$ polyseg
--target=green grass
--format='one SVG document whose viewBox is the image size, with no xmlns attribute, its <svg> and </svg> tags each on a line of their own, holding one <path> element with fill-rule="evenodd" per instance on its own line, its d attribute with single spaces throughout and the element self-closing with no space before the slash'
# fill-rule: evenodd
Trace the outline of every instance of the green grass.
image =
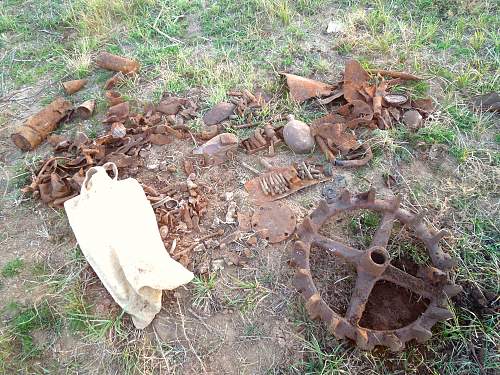
<svg viewBox="0 0 500 375">
<path fill-rule="evenodd" d="M 206 307 L 212 302 L 214 290 L 216 286 L 217 282 L 217 273 L 212 273 L 207 276 L 197 276 L 193 279 L 192 283 L 194 287 L 193 300 L 193 305 L 199 307 Z"/>
<path fill-rule="evenodd" d="M 358 239 L 360 243 L 364 246 L 369 246 L 373 235 L 378 227 L 380 220 L 380 215 L 372 211 L 365 211 L 359 215 L 355 216 L 351 218 L 348 224 L 348 231 L 352 234 L 354 238 Z"/>
<path fill-rule="evenodd" d="M 21 346 L 21 350 L 20 355 L 22 360 L 40 355 L 43 349 L 34 343 L 32 333 L 36 330 L 53 330 L 59 323 L 59 321 L 47 303 L 44 303 L 39 306 L 24 310 L 14 317 L 10 324 L 11 333 L 16 343 Z"/>
<path fill-rule="evenodd" d="M 24 263 L 22 259 L 18 258 L 7 262 L 3 267 L 1 272 L 3 277 L 10 278 L 16 276 L 20 274 L 23 267 L 24 267 Z"/>
</svg>

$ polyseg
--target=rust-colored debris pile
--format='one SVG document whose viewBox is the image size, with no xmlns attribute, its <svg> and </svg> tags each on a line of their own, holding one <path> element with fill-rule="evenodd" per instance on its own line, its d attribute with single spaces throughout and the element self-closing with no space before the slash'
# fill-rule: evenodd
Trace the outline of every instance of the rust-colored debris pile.
<svg viewBox="0 0 500 375">
<path fill-rule="evenodd" d="M 326 115 L 314 121 L 311 125 L 311 133 L 320 149 L 326 158 L 340 166 L 363 166 L 373 157 L 369 145 L 361 145 L 353 131 L 358 128 L 362 127 L 370 129 L 387 129 L 393 127 L 395 123 L 402 121 L 412 130 L 416 130 L 423 125 L 423 121 L 433 109 L 432 101 L 428 99 L 411 100 L 408 95 L 390 91 L 392 87 L 408 80 L 421 80 L 419 77 L 406 73 L 382 70 L 364 70 L 356 60 L 348 60 L 345 66 L 343 80 L 333 85 L 304 78 L 291 74 L 284 74 L 289 88 L 291 97 L 296 101 L 300 103 L 312 98 L 317 98 L 320 105 L 326 106 L 335 103 L 340 103 Z M 343 160 L 338 160 L 339 155 Z M 392 78 L 386 81 L 386 77 Z"/>
<path fill-rule="evenodd" d="M 137 177 L 155 214 L 159 232 L 166 249 L 174 259 L 200 274 L 219 269 L 206 259 L 208 253 L 224 253 L 236 265 L 244 264 L 252 251 L 236 254 L 228 250 L 228 244 L 245 239 L 248 246 L 255 246 L 259 238 L 266 243 L 279 243 L 296 234 L 292 263 L 297 268 L 296 285 L 305 298 L 309 314 L 326 322 L 330 331 L 338 337 L 347 337 L 355 341 L 360 348 L 370 350 L 377 344 L 401 351 L 407 341 L 414 338 L 421 342 L 430 338 L 433 324 L 451 316 L 445 305 L 446 299 L 459 292 L 459 288 L 448 280 L 448 272 L 454 264 L 452 259 L 439 248 L 438 241 L 444 234 L 431 232 L 419 217 L 400 208 L 398 199 L 391 201 L 376 200 L 373 191 L 354 196 L 345 190 L 338 198 L 335 192 L 328 192 L 328 198 L 296 228 L 297 216 L 282 199 L 311 186 L 331 180 L 337 167 L 359 167 L 367 164 L 373 155 L 369 144 L 358 141 L 361 130 L 388 129 L 401 122 L 413 131 L 422 126 L 433 108 L 431 99 L 415 100 L 395 90 L 395 86 L 407 80 L 420 80 L 416 76 L 406 73 L 382 70 L 364 70 L 356 60 L 347 60 L 342 81 L 331 85 L 284 72 L 291 97 L 300 103 L 313 99 L 328 113 L 308 124 L 290 114 L 282 114 L 269 118 L 264 115 L 273 103 L 271 98 L 261 90 L 229 91 L 227 100 L 217 104 L 200 116 L 197 99 L 165 93 L 155 105 L 149 103 L 140 108 L 117 91 L 124 81 L 138 74 L 140 66 L 137 61 L 103 52 L 96 58 L 96 66 L 114 72 L 102 87 L 107 106 L 106 112 L 101 114 L 104 133 L 92 139 L 79 131 L 71 139 L 52 133 L 59 124 L 88 119 L 96 114 L 96 101 L 92 99 L 76 105 L 63 98 L 57 98 L 45 108 L 28 119 L 12 136 L 13 143 L 22 150 L 33 150 L 46 139 L 53 146 L 54 154 L 42 163 L 31 183 L 24 191 L 54 207 L 60 207 L 69 199 L 79 194 L 88 169 L 111 162 L 118 168 L 120 178 Z M 415 322 L 398 329 L 371 329 L 361 326 L 360 320 L 375 283 L 383 280 L 404 287 L 430 301 L 426 310 Z M 339 316 L 324 301 L 312 280 L 309 259 L 312 245 L 321 247 L 355 265 L 358 273 L 355 290 L 345 317 Z M 369 208 L 382 214 L 382 221 L 369 248 L 364 252 L 318 234 L 318 229 L 338 212 Z M 243 184 L 252 204 L 252 212 L 241 212 L 231 192 L 225 192 L 224 200 L 216 184 L 226 184 L 224 169 L 216 166 L 230 159 L 237 162 L 242 151 L 254 159 L 258 153 L 271 156 L 286 149 L 304 157 L 286 165 L 274 166 L 263 158 L 259 159 L 264 168 L 262 172 L 241 161 L 241 165 L 256 175 Z M 391 265 L 386 246 L 395 219 L 413 230 L 426 246 L 433 265 L 413 276 Z M 191 156 L 183 158 L 181 167 L 171 163 L 166 169 L 167 178 L 154 166 L 150 169 L 145 161 L 151 149 L 175 150 L 179 143 L 192 143 Z M 73 95 L 89 85 L 88 80 L 80 79 L 61 83 L 66 95 Z M 219 173 L 213 186 L 200 178 L 206 171 Z M 196 119 L 204 125 L 198 133 L 187 123 Z M 246 134 L 241 140 L 237 134 L 243 128 Z M 313 153 L 319 149 L 327 161 Z M 222 219 L 214 213 L 223 207 Z M 176 172 L 184 170 L 182 177 Z"/>
</svg>

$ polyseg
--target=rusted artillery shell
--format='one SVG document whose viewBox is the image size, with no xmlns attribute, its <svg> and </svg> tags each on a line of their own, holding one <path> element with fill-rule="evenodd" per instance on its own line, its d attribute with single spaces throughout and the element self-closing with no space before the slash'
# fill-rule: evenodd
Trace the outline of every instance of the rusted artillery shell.
<svg viewBox="0 0 500 375">
<path fill-rule="evenodd" d="M 96 104 L 95 100 L 87 100 L 78 106 L 76 110 L 78 116 L 82 119 L 87 119 L 91 117 L 95 108 L 95 104 Z"/>
<path fill-rule="evenodd" d="M 139 67 L 139 63 L 135 60 L 133 60 L 119 56 L 106 52 L 101 52 L 96 59 L 96 65 L 104 69 L 120 72 L 124 74 L 129 74 L 138 72 Z"/>
<path fill-rule="evenodd" d="M 72 95 L 80 90 L 85 86 L 88 81 L 84 79 L 79 79 L 81 80 L 74 80 L 63 82 L 62 85 L 65 91 L 68 95 Z"/>
<path fill-rule="evenodd" d="M 71 108 L 71 103 L 63 98 L 57 98 L 41 111 L 29 118 L 24 125 L 19 128 L 16 132 L 11 135 L 11 139 L 17 147 L 24 151 L 32 150 L 37 146 L 56 128 L 58 124 L 66 115 Z"/>
</svg>

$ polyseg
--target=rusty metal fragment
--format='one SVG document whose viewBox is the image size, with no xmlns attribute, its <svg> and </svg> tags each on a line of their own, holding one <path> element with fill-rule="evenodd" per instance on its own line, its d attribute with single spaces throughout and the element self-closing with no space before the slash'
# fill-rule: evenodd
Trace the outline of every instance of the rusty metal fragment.
<svg viewBox="0 0 500 375">
<path fill-rule="evenodd" d="M 19 128 L 11 136 L 13 143 L 19 148 L 24 151 L 32 150 L 38 146 L 57 126 L 61 120 L 65 117 L 70 110 L 72 106 L 70 102 L 62 98 L 56 98 L 55 100 L 42 110 L 36 114 L 32 116 Z"/>
<path fill-rule="evenodd" d="M 203 121 L 206 126 L 215 125 L 220 123 L 228 118 L 233 114 L 236 107 L 233 103 L 221 102 L 211 109 L 205 113 L 203 117 Z"/>
<path fill-rule="evenodd" d="M 363 96 L 359 92 L 362 88 L 365 83 L 369 80 L 369 76 L 367 72 L 362 68 L 358 61 L 351 59 L 346 61 L 344 72 L 344 78 L 343 85 L 344 97 L 348 102 L 352 102 L 354 100 L 363 100 Z"/>
<path fill-rule="evenodd" d="M 295 231 L 296 223 L 296 217 L 291 209 L 283 203 L 279 202 L 271 202 L 256 208 L 256 210 L 251 219 L 251 227 L 260 237 L 271 243 L 277 243 L 286 239 Z"/>
<path fill-rule="evenodd" d="M 165 98 L 161 100 L 156 109 L 157 111 L 167 115 L 174 115 L 178 113 L 187 102 L 187 100 L 188 99 L 171 96 Z"/>
<path fill-rule="evenodd" d="M 342 153 L 346 153 L 351 150 L 355 150 L 360 146 L 355 136 L 352 132 L 347 132 L 347 125 L 344 123 L 335 123 L 331 124 L 322 124 L 318 126 L 312 128 L 311 132 L 313 136 L 319 136 L 327 140 L 329 139 L 340 151 Z"/>
<path fill-rule="evenodd" d="M 335 165 L 343 167 L 358 167 L 366 165 L 373 157 L 373 154 L 371 148 L 368 144 L 364 143 L 359 149 L 351 153 L 346 155 L 346 160 L 342 160 L 338 159 L 335 160 Z"/>
<path fill-rule="evenodd" d="M 207 126 L 205 130 L 204 130 L 200 133 L 200 137 L 204 140 L 209 140 L 216 136 L 219 132 L 219 128 L 218 125 L 210 125 L 212 126 Z"/>
<path fill-rule="evenodd" d="M 405 343 L 413 339 L 423 342 L 431 338 L 431 327 L 439 321 L 451 318 L 452 314 L 447 308 L 447 299 L 459 293 L 462 289 L 450 281 L 448 276 L 443 277 L 443 273 L 450 270 L 455 264 L 454 260 L 441 250 L 438 243 L 441 236 L 430 231 L 424 223 L 421 216 L 413 214 L 399 207 L 399 199 L 385 200 L 375 199 L 375 190 L 353 196 L 345 189 L 337 199 L 329 203 L 321 201 L 319 207 L 306 217 L 297 230 L 298 239 L 292 251 L 291 265 L 296 268 L 295 285 L 306 301 L 306 307 L 311 318 L 324 320 L 329 331 L 338 338 L 350 338 L 363 350 L 372 350 L 376 346 L 385 346 L 396 352 L 404 349 Z M 395 284 L 421 296 L 429 301 L 427 308 L 416 321 L 397 329 L 383 330 L 372 329 L 361 326 L 360 322 L 370 295 L 377 281 L 383 281 Z M 313 246 L 317 246 L 354 265 L 357 271 L 357 278 L 351 300 L 345 316 L 341 316 L 332 310 L 322 298 L 312 279 L 309 259 Z M 359 209 L 367 209 L 382 213 L 381 223 L 374 236 L 371 245 L 365 250 L 355 249 L 337 240 L 319 234 L 319 229 L 333 217 L 341 213 Z M 386 249 L 395 220 L 413 230 L 417 238 L 425 244 L 433 264 L 438 270 L 424 272 L 425 278 L 413 276 L 392 265 L 389 253 Z"/>
<path fill-rule="evenodd" d="M 79 80 L 74 80 L 63 82 L 62 85 L 65 91 L 68 95 L 71 95 L 79 91 L 87 84 L 87 80 L 85 79 L 81 79 Z"/>
<path fill-rule="evenodd" d="M 335 91 L 335 86 L 295 75 L 294 74 L 282 73 L 286 78 L 288 87 L 291 95 L 294 100 L 300 103 L 308 99 L 315 97 L 322 98 L 320 97 L 330 96 Z"/>
<path fill-rule="evenodd" d="M 229 133 L 223 133 L 214 137 L 204 144 L 200 146 L 193 150 L 193 154 L 203 156 L 207 164 L 219 163 L 223 162 L 230 153 L 235 151 L 238 146 L 239 141 L 236 135 Z"/>
<path fill-rule="evenodd" d="M 116 55 L 106 52 L 101 52 L 96 59 L 96 65 L 104 69 L 120 72 L 126 75 L 136 73 L 139 69 L 139 63 L 135 60 L 130 59 Z"/>
<path fill-rule="evenodd" d="M 105 123 L 123 122 L 128 118 L 130 109 L 129 104 L 128 102 L 124 102 L 115 105 L 109 108 L 106 115 L 104 122 Z"/>
<path fill-rule="evenodd" d="M 275 146 L 282 142 L 282 127 L 274 128 L 271 124 L 267 124 L 262 128 L 257 128 L 251 136 L 241 142 L 241 146 L 245 149 L 248 154 L 253 154 L 260 151 L 264 150 L 268 150 L 270 146 Z"/>
<path fill-rule="evenodd" d="M 80 104 L 76 109 L 76 113 L 78 117 L 85 120 L 90 118 L 92 115 L 94 111 L 96 103 L 95 100 L 88 100 Z"/>
</svg>

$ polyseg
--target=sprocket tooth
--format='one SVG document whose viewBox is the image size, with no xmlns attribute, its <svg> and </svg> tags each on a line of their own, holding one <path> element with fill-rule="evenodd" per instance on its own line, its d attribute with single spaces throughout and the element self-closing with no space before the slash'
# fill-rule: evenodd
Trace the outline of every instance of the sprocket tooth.
<svg viewBox="0 0 500 375">
<path fill-rule="evenodd" d="M 444 229 L 443 229 L 434 234 L 433 236 L 430 240 L 430 241 L 432 244 L 436 244 L 443 238 L 447 236 L 450 236 L 450 232 Z"/>
<path fill-rule="evenodd" d="M 319 307 L 321 302 L 321 298 L 319 293 L 315 293 L 307 300 L 306 304 L 306 308 L 312 320 L 313 319 L 317 319 L 321 317 L 320 310 L 319 312 Z"/>
<path fill-rule="evenodd" d="M 317 233 L 318 227 L 312 220 L 310 216 L 307 216 L 304 220 L 302 224 L 302 230 L 308 232 L 313 233 Z"/>
<path fill-rule="evenodd" d="M 454 284 L 449 284 L 444 286 L 443 291 L 449 299 L 457 295 L 463 291 L 463 289 L 460 285 Z"/>
<path fill-rule="evenodd" d="M 368 333 L 365 329 L 359 328 L 356 331 L 356 345 L 363 350 L 372 350 L 375 346 L 369 342 L 369 338 Z"/>
<path fill-rule="evenodd" d="M 396 352 L 400 351 L 404 348 L 404 344 L 398 336 L 394 334 L 388 333 L 386 335 L 385 333 L 383 345 L 388 346 L 391 351 Z"/>
<path fill-rule="evenodd" d="M 293 282 L 296 289 L 302 294 L 305 299 L 307 299 L 315 293 L 314 288 L 310 281 L 310 273 L 308 269 L 297 269 Z"/>
<path fill-rule="evenodd" d="M 347 334 L 345 326 L 345 321 L 341 320 L 339 320 L 339 321 L 335 328 L 333 332 L 332 332 L 336 338 L 340 340 L 346 338 L 347 336 Z"/>
<path fill-rule="evenodd" d="M 375 187 L 374 189 L 373 186 L 367 193 L 367 201 L 371 203 L 373 203 L 375 199 L 376 193 Z"/>
<path fill-rule="evenodd" d="M 442 308 L 436 306 L 432 306 L 427 312 L 426 315 L 431 318 L 434 319 L 442 321 L 442 320 L 446 320 L 450 319 L 454 316 L 453 315 L 448 309 Z"/>
<path fill-rule="evenodd" d="M 341 192 L 340 197 L 340 201 L 347 204 L 348 203 L 350 203 L 352 197 L 350 191 L 346 189 L 345 189 Z"/>
<path fill-rule="evenodd" d="M 330 321 L 328 325 L 328 327 L 331 333 L 334 335 L 340 322 L 340 320 L 338 317 L 334 316 L 333 316 Z"/>
<path fill-rule="evenodd" d="M 416 324 L 410 328 L 414 337 L 419 343 L 423 343 L 429 339 L 430 339 L 432 335 L 431 331 L 417 324 Z"/>
</svg>

